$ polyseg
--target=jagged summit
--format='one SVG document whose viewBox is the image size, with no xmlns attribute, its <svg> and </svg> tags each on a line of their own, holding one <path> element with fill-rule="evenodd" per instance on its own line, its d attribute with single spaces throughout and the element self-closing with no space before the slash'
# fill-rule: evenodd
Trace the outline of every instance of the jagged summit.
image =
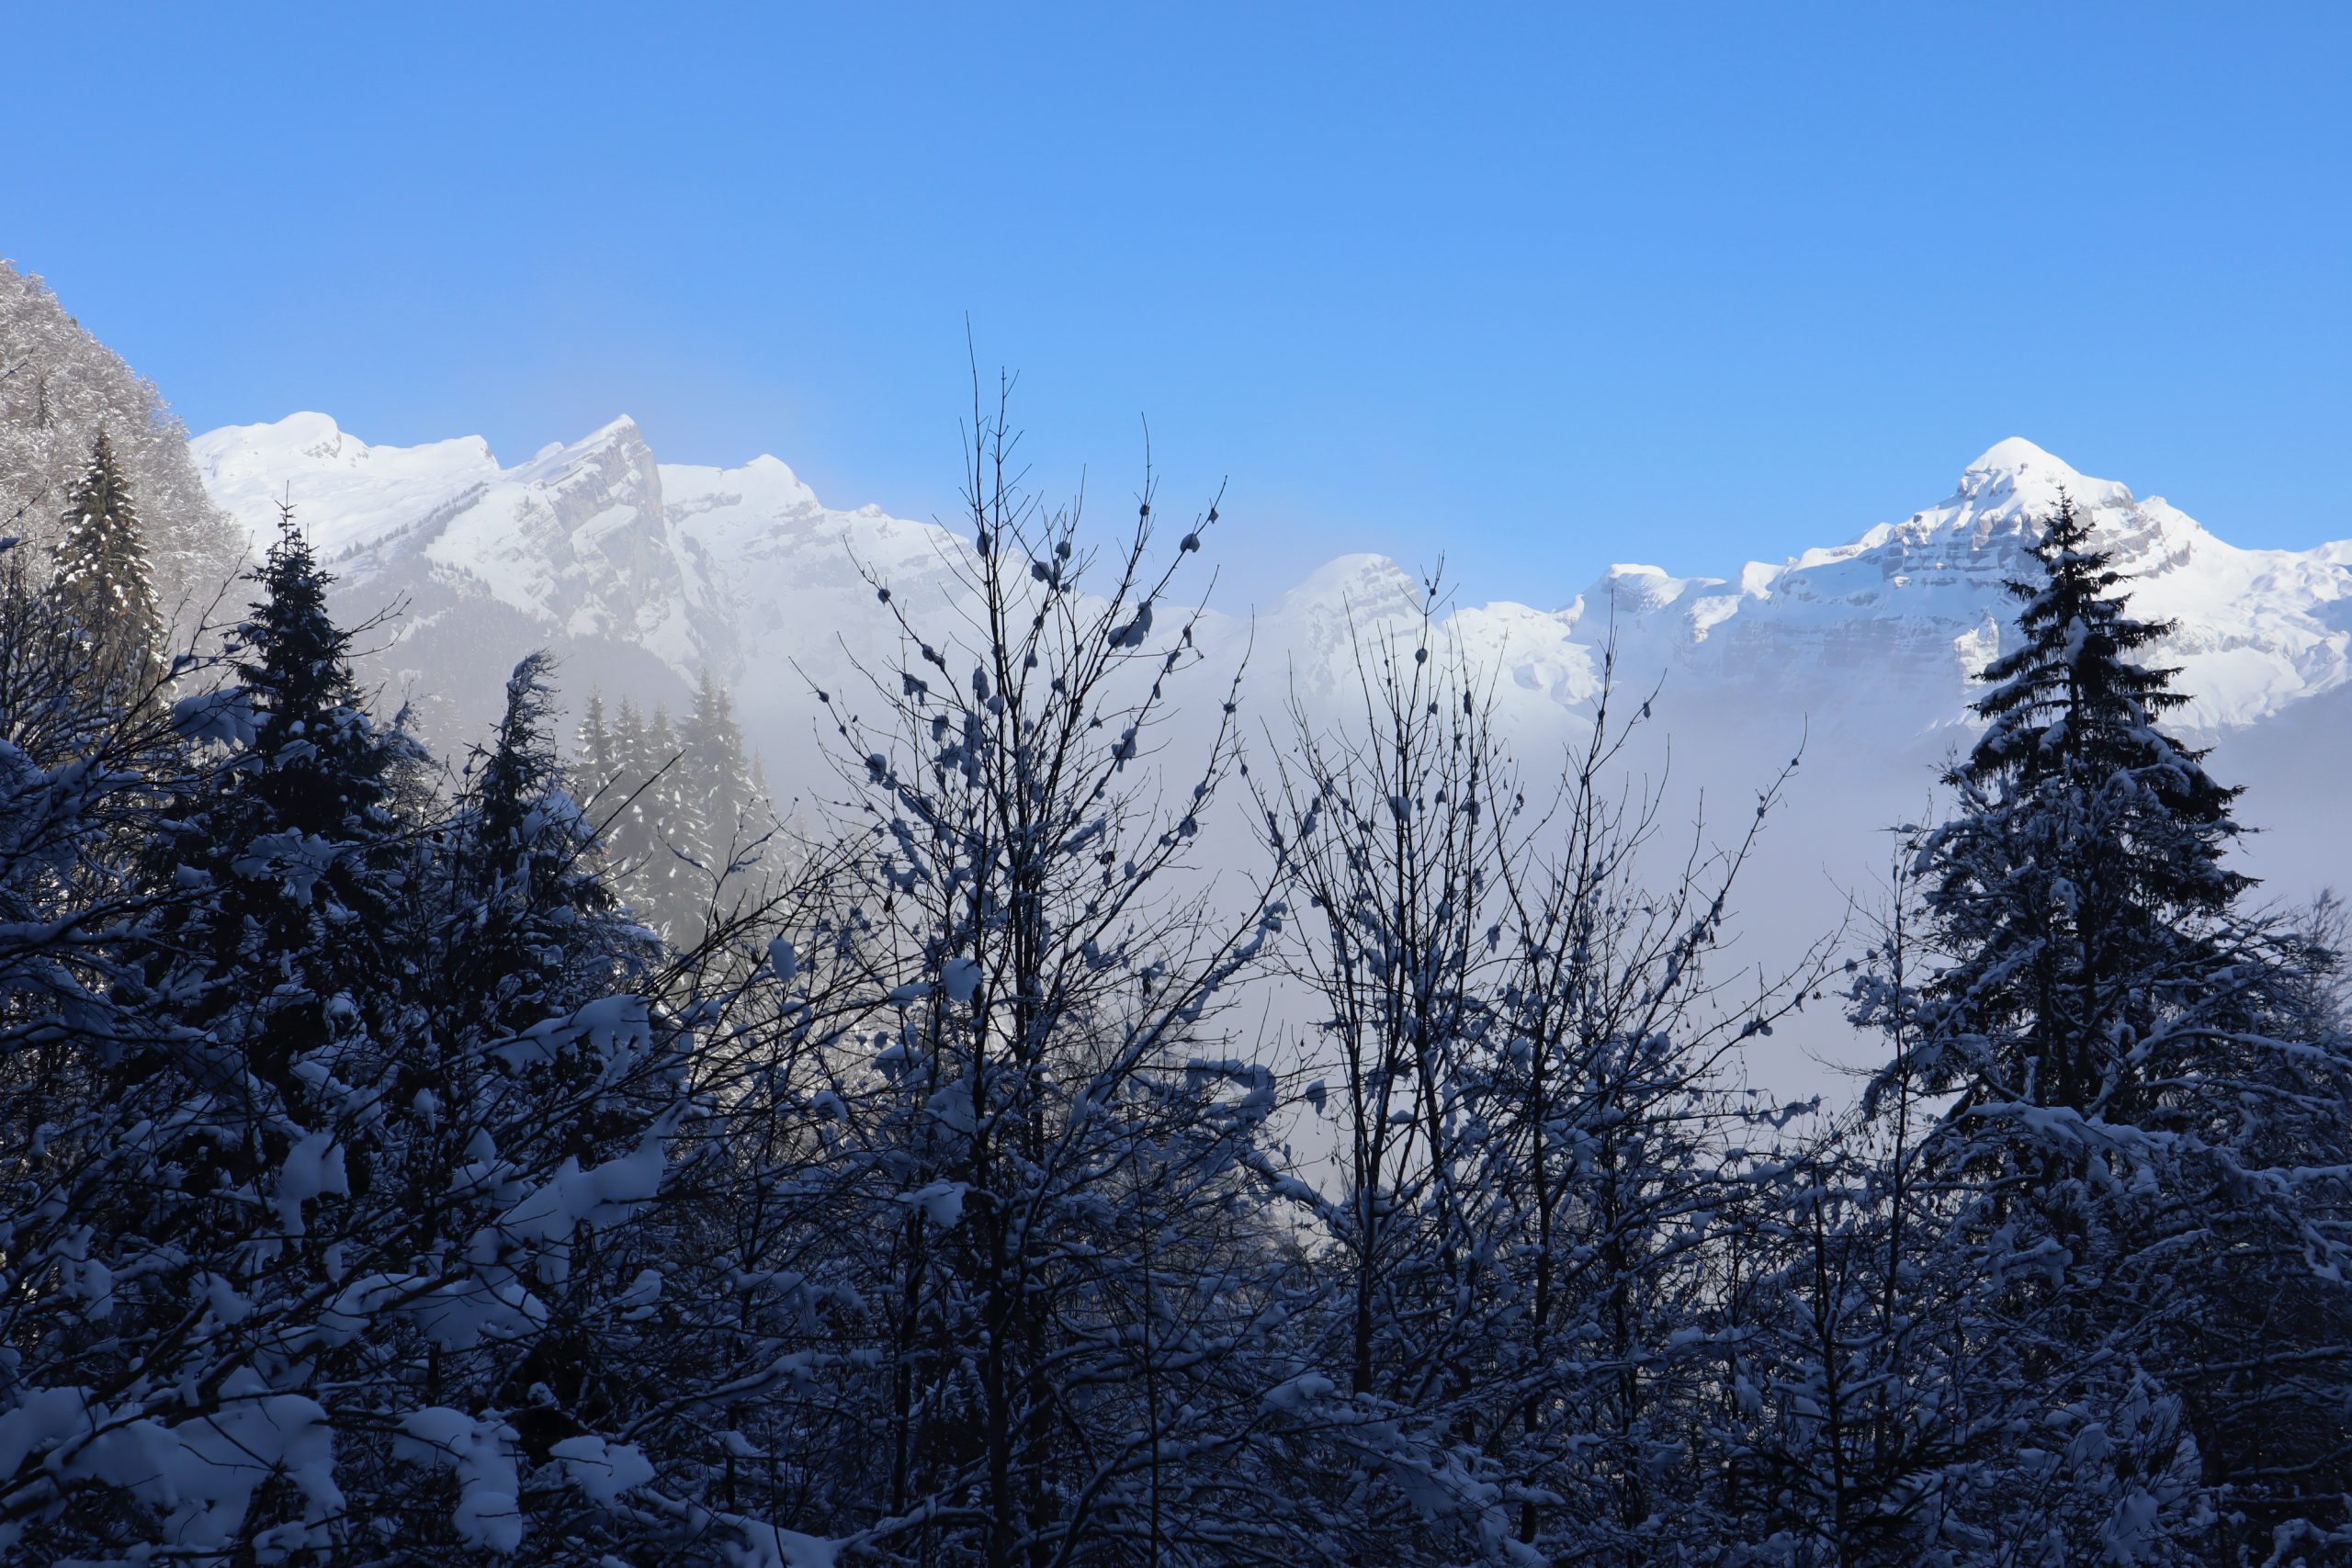
<svg viewBox="0 0 2352 1568">
<path fill-rule="evenodd" d="M 1969 680 L 2000 648 L 2012 610 L 2004 585 L 2025 570 L 2024 553 L 2064 495 L 2088 514 L 2093 534 L 2129 578 L 2139 613 L 2177 623 L 2165 657 L 2182 664 L 2189 725 L 2206 732 L 2255 722 L 2347 680 L 2352 584 L 2341 546 L 2306 551 L 2244 550 L 2225 543 L 2162 499 L 2081 471 L 2026 438 L 2009 437 L 1968 465 L 1951 496 L 1896 523 L 1878 524 L 1843 545 L 1811 548 L 1781 563 L 1749 562 L 1733 580 L 1656 578 L 1646 608 L 1619 588 L 1617 613 L 1634 612 L 1633 644 L 1657 667 L 1680 667 L 1724 688 L 1771 687 L 1801 694 L 1814 711 L 1908 705 L 1959 721 Z"/>
<path fill-rule="evenodd" d="M 1722 587 L 1722 580 L 1710 577 L 1676 577 L 1657 565 L 1638 563 L 1614 563 L 1582 593 L 1577 602 L 1579 609 L 1635 615 L 1645 615 L 1679 602 L 1687 595 Z"/>
</svg>

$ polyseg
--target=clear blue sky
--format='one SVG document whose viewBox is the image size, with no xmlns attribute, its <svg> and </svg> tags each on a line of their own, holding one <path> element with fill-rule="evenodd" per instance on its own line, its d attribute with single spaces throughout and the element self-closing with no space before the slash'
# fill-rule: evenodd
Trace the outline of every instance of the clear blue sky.
<svg viewBox="0 0 2352 1568">
<path fill-rule="evenodd" d="M 0 246 L 163 388 L 195 429 L 318 407 L 372 441 L 482 433 L 509 461 L 628 411 L 669 461 L 785 457 L 831 501 L 925 515 L 952 502 L 967 312 L 985 363 L 1015 366 L 1039 471 L 1125 504 L 1147 413 L 1173 503 L 1229 473 L 1230 555 L 1250 594 L 1340 549 L 1377 548 L 1424 565 L 1442 548 L 1471 594 L 1562 602 L 1611 558 L 1709 570 L 1839 537 L 1939 498 L 1975 452 L 2011 433 L 2175 502 L 2239 542 L 2302 545 L 2352 534 L 2352 7 L 2331 6 L 865 6 L 526 8 L 481 1 L 463 6 L 16 6 L 6 20 Z"/>
</svg>

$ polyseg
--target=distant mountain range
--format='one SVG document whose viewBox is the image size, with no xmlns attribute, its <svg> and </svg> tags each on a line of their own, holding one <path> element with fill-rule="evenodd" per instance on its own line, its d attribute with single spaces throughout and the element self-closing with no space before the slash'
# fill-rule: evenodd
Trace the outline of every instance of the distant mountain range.
<svg viewBox="0 0 2352 1568">
<path fill-rule="evenodd" d="M 627 418 L 508 468 L 477 437 L 405 448 L 368 445 L 317 412 L 198 435 L 191 450 L 212 499 L 265 542 L 286 502 L 353 595 L 407 601 L 386 669 L 464 707 L 488 656 L 553 641 L 591 681 L 681 683 L 707 663 L 738 690 L 754 730 L 775 736 L 809 706 L 795 665 L 813 678 L 837 677 L 848 655 L 880 652 L 888 628 L 860 575 L 861 563 L 901 592 L 946 592 L 964 541 L 933 525 L 825 506 L 786 464 L 767 456 L 730 469 L 660 463 Z M 1527 724 L 1575 718 L 1592 700 L 1609 639 L 1629 680 L 1664 672 L 1680 703 L 1806 715 L 1818 731 L 1862 724 L 1882 741 L 1905 740 L 1962 719 L 1971 675 L 1997 650 L 2011 607 L 2001 585 L 2062 489 L 2089 511 L 2132 583 L 2137 612 L 2177 623 L 2165 651 L 2195 699 L 2183 722 L 2208 736 L 2264 722 L 2344 684 L 2352 674 L 2352 540 L 2300 551 L 2240 549 L 2164 502 L 2080 473 L 2030 442 L 2012 437 L 1971 462 L 1946 500 L 1836 545 L 1713 576 L 1678 576 L 1654 565 L 1617 565 L 1557 609 L 1501 603 L 1454 609 L 1448 630 L 1498 679 L 1509 714 Z M 1330 691 L 1351 676 L 1350 629 L 1417 618 L 1418 583 L 1386 558 L 1359 555 L 1329 562 L 1250 626 L 1261 670 L 1270 656 L 1300 690 Z M 1241 634 L 1230 618 L 1214 623 L 1213 637 Z"/>
</svg>

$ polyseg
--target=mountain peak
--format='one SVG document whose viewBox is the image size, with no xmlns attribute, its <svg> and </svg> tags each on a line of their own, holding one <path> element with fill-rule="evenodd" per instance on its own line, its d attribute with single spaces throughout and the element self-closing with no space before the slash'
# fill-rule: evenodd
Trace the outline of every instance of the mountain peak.
<svg viewBox="0 0 2352 1568">
<path fill-rule="evenodd" d="M 1421 592 L 1414 578 L 1391 558 L 1374 552 L 1340 556 L 1325 563 L 1283 597 L 1277 613 L 1286 615 L 1335 615 L 1344 617 L 1380 618 L 1419 614 Z"/>
<path fill-rule="evenodd" d="M 2016 525 L 2054 513 L 2063 492 L 2078 507 L 2092 510 L 2130 508 L 2136 500 L 2128 487 L 2117 481 L 2087 476 L 2061 458 L 2023 437 L 2013 436 L 1996 443 L 1965 468 L 1952 500 L 1973 519 Z"/>
<path fill-rule="evenodd" d="M 1651 563 L 1613 563 L 1575 602 L 1578 607 L 1592 606 L 1613 617 L 1617 613 L 1642 615 L 1676 603 L 1693 589 L 1704 590 L 1723 587 L 1723 580 L 1712 577 L 1678 577 Z"/>
<path fill-rule="evenodd" d="M 2030 471 L 2045 476 L 2081 478 L 2071 466 L 2024 436 L 2011 436 L 1996 443 L 1967 466 L 1963 477 L 1996 473 L 2017 474 Z"/>
<path fill-rule="evenodd" d="M 272 429 L 289 446 L 298 449 L 329 455 L 338 452 L 345 435 L 336 422 L 328 414 L 312 411 L 299 411 L 278 421 Z"/>
</svg>

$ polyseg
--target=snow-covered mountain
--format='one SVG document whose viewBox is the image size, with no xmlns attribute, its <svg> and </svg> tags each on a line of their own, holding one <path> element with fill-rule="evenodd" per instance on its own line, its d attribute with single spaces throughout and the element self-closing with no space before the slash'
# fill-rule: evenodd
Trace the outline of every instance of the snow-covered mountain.
<svg viewBox="0 0 2352 1568">
<path fill-rule="evenodd" d="M 567 684 L 630 692 L 650 703 L 674 697 L 706 663 L 738 689 L 754 730 L 773 730 L 806 689 L 789 667 L 796 659 L 813 675 L 840 669 L 844 637 L 862 653 L 882 628 L 858 572 L 861 561 L 895 581 L 941 573 L 956 542 L 936 527 L 893 519 L 870 507 L 848 513 L 825 508 L 784 463 L 766 456 L 728 469 L 657 463 L 633 423 L 620 418 L 571 446 L 552 445 L 520 465 L 503 468 L 479 437 L 404 447 L 369 446 L 319 413 L 300 413 L 274 423 L 224 428 L 196 438 L 192 451 L 213 497 L 249 529 L 258 550 L 275 535 L 284 504 L 341 581 L 348 612 L 363 615 L 399 603 L 378 668 L 400 689 L 475 724 L 498 683 L 486 677 L 533 647 L 550 644 L 566 659 Z"/>
<path fill-rule="evenodd" d="M 2001 586 L 2022 571 L 2021 554 L 2064 491 L 2086 511 L 2132 581 L 2134 614 L 2177 623 L 2165 652 L 2194 699 L 2184 721 L 2208 734 L 2256 722 L 2343 683 L 2352 672 L 2352 541 L 2300 551 L 2243 549 L 2227 544 L 2159 497 L 2138 498 L 2122 483 L 2084 476 L 2028 440 L 2003 440 L 1966 468 L 1952 496 L 1898 523 L 1877 525 L 1846 545 L 1809 550 L 1779 565 L 1750 563 L 1731 579 L 1675 579 L 1652 567 L 1617 567 L 1583 597 L 1580 623 L 1612 598 L 1634 647 L 1716 689 L 1769 688 L 1837 708 L 1838 699 L 1905 704 L 1939 693 L 1945 699 L 1917 712 L 1921 724 L 1956 718 L 1971 675 L 1997 650 L 2014 607 Z"/>
<path fill-rule="evenodd" d="M 1665 680 L 1651 745 L 1628 754 L 1629 785 L 1671 774 L 1666 821 L 1700 810 L 1732 824 L 1803 740 L 1806 763 L 1749 876 L 1772 913 L 1751 935 L 1750 957 L 1772 964 L 1840 921 L 1849 895 L 1867 898 L 1892 847 L 1882 829 L 1931 810 L 1936 762 L 1962 739 L 1972 680 L 2006 636 L 2012 604 L 2001 586 L 2062 489 L 2086 508 L 2132 578 L 2137 610 L 2177 623 L 2166 651 L 2195 701 L 2184 720 L 2225 747 L 2214 764 L 2227 781 L 2247 784 L 2248 864 L 2285 900 L 2352 881 L 2352 846 L 2336 807 L 2352 746 L 2352 542 L 2298 552 L 2233 547 L 2163 501 L 2079 473 L 2026 440 L 2009 439 L 1971 462 L 1943 502 L 1835 545 L 1705 577 L 1621 564 L 1555 609 L 1504 603 L 1456 607 L 1442 630 L 1492 675 L 1496 700 L 1532 772 L 1586 725 L 1612 641 L 1622 681 L 1643 695 Z M 346 619 L 401 604 L 373 638 L 372 670 L 396 695 L 416 704 L 446 754 L 487 728 L 505 670 L 534 647 L 554 648 L 570 697 L 594 688 L 676 706 L 705 663 L 725 679 L 780 795 L 822 782 L 813 685 L 855 694 L 854 660 L 888 671 L 896 632 L 864 575 L 871 572 L 920 620 L 951 593 L 966 542 L 936 525 L 827 507 L 775 457 L 723 468 L 660 464 L 627 419 L 507 468 L 477 438 L 405 448 L 368 446 L 316 413 L 197 437 L 195 461 L 215 501 L 265 543 L 285 502 L 342 579 Z M 1330 562 L 1256 615 L 1205 620 L 1200 643 L 1229 662 L 1250 647 L 1246 701 L 1279 747 L 1285 702 L 1336 716 L 1354 685 L 1353 639 L 1420 637 L 1420 584 L 1388 558 L 1354 555 Z M 1162 739 L 1181 749 L 1195 740 L 1182 721 Z"/>
<path fill-rule="evenodd" d="M 775 718 L 794 706 L 791 665 L 820 677 L 883 634 L 860 565 L 904 590 L 944 585 L 962 542 L 934 525 L 827 506 L 772 456 L 730 469 L 660 463 L 628 419 L 504 468 L 479 437 L 405 448 L 371 446 L 306 412 L 270 424 L 228 427 L 196 438 L 192 449 L 212 497 L 265 541 L 285 501 L 352 592 L 406 593 L 410 613 L 395 634 L 413 650 L 478 622 L 687 678 L 707 662 Z M 1719 576 L 1676 576 L 1655 565 L 1617 565 L 1557 610 L 1499 603 L 1457 609 L 1449 629 L 1501 679 L 1508 701 L 1527 717 L 1583 707 L 1598 687 L 1601 649 L 1614 633 L 1621 667 L 1634 680 L 1661 670 L 1690 701 L 1717 695 L 1903 736 L 1960 720 L 1971 674 L 1997 649 L 2010 608 L 2001 585 L 2062 489 L 2089 511 L 2134 581 L 2137 611 L 2177 623 L 2167 650 L 2196 699 L 2187 721 L 2208 734 L 2257 723 L 2352 677 L 2352 540 L 2299 551 L 2238 549 L 2162 500 L 2076 471 L 2027 440 L 2010 438 L 1967 465 L 1953 493 L 1931 507 L 1778 563 L 1752 562 Z M 1419 585 L 1391 560 L 1362 555 L 1333 561 L 1278 601 L 1255 625 L 1261 666 L 1270 649 L 1309 694 L 1347 679 L 1349 630 L 1413 619 Z M 447 673 L 479 673 L 478 648 Z"/>
</svg>

